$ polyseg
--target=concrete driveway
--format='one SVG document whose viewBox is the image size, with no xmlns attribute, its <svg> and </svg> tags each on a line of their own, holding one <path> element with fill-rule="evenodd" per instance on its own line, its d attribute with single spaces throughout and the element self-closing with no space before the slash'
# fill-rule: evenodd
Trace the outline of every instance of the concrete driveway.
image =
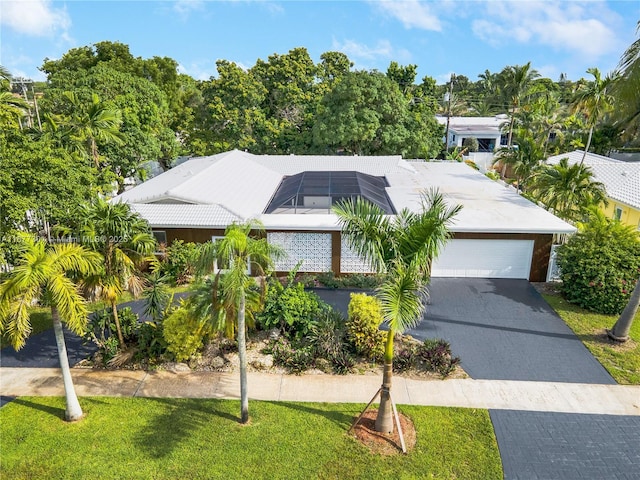
<svg viewBox="0 0 640 480">
<path fill-rule="evenodd" d="M 418 339 L 433 338 L 443 338 L 450 342 L 453 353 L 461 357 L 463 369 L 474 379 L 486 379 L 615 384 L 614 380 L 596 360 L 577 337 L 531 285 L 526 280 L 496 279 L 468 279 L 434 278 L 430 287 L 431 300 L 424 319 L 417 328 L 407 332 Z"/>
</svg>

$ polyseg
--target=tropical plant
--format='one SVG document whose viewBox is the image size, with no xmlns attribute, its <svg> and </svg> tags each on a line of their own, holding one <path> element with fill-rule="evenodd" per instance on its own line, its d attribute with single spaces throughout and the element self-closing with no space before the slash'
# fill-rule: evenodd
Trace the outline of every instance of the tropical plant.
<svg viewBox="0 0 640 480">
<path fill-rule="evenodd" d="M 389 329 L 385 344 L 383 384 L 375 430 L 381 432 L 393 432 L 391 393 L 395 335 L 418 323 L 425 309 L 425 299 L 432 263 L 451 236 L 448 226 L 454 217 L 460 210 L 461 206 L 447 206 L 443 196 L 436 189 L 423 192 L 421 210 L 415 213 L 405 209 L 393 217 L 387 216 L 382 209 L 361 198 L 345 200 L 334 207 L 348 245 L 379 272 L 387 274 L 383 283 L 375 291 L 380 301 L 384 319 Z"/>
<path fill-rule="evenodd" d="M 83 415 L 74 387 L 71 376 L 62 326 L 63 320 L 74 333 L 82 334 L 86 325 L 88 312 L 85 302 L 73 279 L 92 274 L 99 268 L 100 256 L 75 244 L 62 244 L 48 245 L 44 240 L 35 240 L 32 236 L 22 235 L 21 251 L 14 268 L 6 280 L 0 286 L 0 334 L 6 334 L 16 350 L 22 348 L 31 331 L 29 308 L 34 301 L 43 301 L 50 306 L 55 336 L 65 392 L 66 402 L 65 418 L 69 421 L 79 420 Z"/>
<path fill-rule="evenodd" d="M 611 92 L 613 84 L 616 80 L 616 74 L 607 75 L 603 79 L 598 68 L 590 68 L 586 71 L 594 77 L 593 82 L 581 83 L 578 88 L 573 102 L 575 110 L 582 113 L 586 118 L 589 129 L 588 138 L 580 164 L 582 165 L 591 144 L 594 128 L 603 115 L 612 110 L 614 101 L 614 98 Z"/>
<path fill-rule="evenodd" d="M 640 237 L 634 229 L 619 222 L 605 217 L 603 213 L 594 208 L 589 211 L 589 221 L 581 226 L 581 230 L 557 250 L 558 262 L 561 273 L 563 295 L 569 301 L 589 310 L 604 314 L 620 313 L 628 302 L 640 268 Z"/>
<path fill-rule="evenodd" d="M 637 281 L 628 303 L 626 305 L 619 318 L 614 325 L 608 332 L 609 337 L 615 340 L 623 342 L 629 340 L 629 333 L 640 304 L 640 277 Z"/>
<path fill-rule="evenodd" d="M 384 355 L 385 341 L 385 333 L 379 329 L 383 321 L 383 317 L 379 300 L 375 297 L 369 296 L 363 293 L 351 293 L 348 309 L 347 336 L 349 340 L 354 346 L 357 352 L 372 360 L 380 359 Z"/>
<path fill-rule="evenodd" d="M 234 223 L 226 228 L 224 237 L 219 241 L 202 244 L 196 269 L 202 274 L 215 273 L 216 278 L 211 284 L 211 318 L 215 323 L 223 310 L 226 318 L 235 322 L 237 332 L 238 352 L 240 367 L 241 405 L 241 423 L 246 423 L 249 419 L 247 381 L 246 335 L 246 315 L 247 293 L 252 287 L 253 280 L 250 276 L 251 270 L 264 274 L 266 268 L 271 266 L 273 257 L 280 254 L 280 250 L 267 242 L 265 237 L 253 238 L 253 234 L 259 235 L 263 227 L 259 221 L 252 219 L 242 224 Z M 216 268 L 219 263 L 228 267 L 225 271 Z M 222 302 L 216 299 L 222 296 Z"/>
<path fill-rule="evenodd" d="M 574 221 L 582 221 L 587 215 L 590 207 L 598 205 L 607 201 L 605 188 L 602 183 L 594 181 L 592 172 L 590 168 L 580 163 L 569 165 L 569 160 L 565 157 L 560 160 L 558 164 L 546 166 L 532 177 L 532 194 L 555 214 L 567 220 Z"/>
<path fill-rule="evenodd" d="M 637 142 L 640 129 L 640 37 L 629 46 L 622 56 L 618 65 L 619 75 L 614 83 L 612 91 L 616 99 L 616 105 L 615 114 L 617 118 L 617 125 L 625 129 L 624 136 L 628 140 Z M 637 25 L 637 33 L 640 33 L 640 20 Z"/>
<path fill-rule="evenodd" d="M 502 94 L 509 104 L 510 112 L 510 119 L 508 135 L 507 147 L 511 147 L 514 127 L 516 115 L 520 109 L 523 98 L 529 93 L 534 80 L 540 76 L 536 70 L 531 68 L 531 61 L 524 65 L 507 66 L 499 75 L 498 80 Z"/>
<path fill-rule="evenodd" d="M 84 282 L 87 289 L 99 292 L 100 297 L 107 301 L 111 307 L 121 349 L 127 347 L 122 333 L 116 307 L 119 296 L 126 290 L 137 296 L 142 292 L 145 281 L 140 272 L 140 268 L 147 262 L 154 260 L 152 254 L 155 250 L 155 240 L 151 233 L 147 222 L 131 210 L 129 205 L 124 203 L 111 203 L 99 198 L 90 203 L 82 205 L 79 213 L 80 223 L 78 227 L 78 237 L 85 246 L 101 254 L 104 259 L 103 268 L 96 275 L 86 278 Z"/>
</svg>

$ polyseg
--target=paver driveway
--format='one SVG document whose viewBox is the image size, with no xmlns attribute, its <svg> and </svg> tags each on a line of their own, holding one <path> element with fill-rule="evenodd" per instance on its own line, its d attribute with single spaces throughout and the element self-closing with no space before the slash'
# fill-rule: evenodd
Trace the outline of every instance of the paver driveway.
<svg viewBox="0 0 640 480">
<path fill-rule="evenodd" d="M 463 369 L 473 378 L 511 380 L 612 384 L 616 383 L 605 369 L 599 364 L 582 343 L 531 285 L 526 280 L 494 279 L 456 279 L 434 278 L 430 287 L 430 302 L 424 319 L 417 328 L 406 332 L 421 340 L 428 338 L 443 338 L 450 342 L 453 353 L 461 357 Z"/>
</svg>

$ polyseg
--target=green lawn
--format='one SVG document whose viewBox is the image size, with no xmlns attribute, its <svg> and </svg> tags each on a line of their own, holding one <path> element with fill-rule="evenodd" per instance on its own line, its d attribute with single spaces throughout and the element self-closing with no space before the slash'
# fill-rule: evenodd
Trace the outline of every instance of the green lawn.
<svg viewBox="0 0 640 480">
<path fill-rule="evenodd" d="M 346 433 L 354 417 L 364 406 L 348 404 L 278 403 L 251 401 L 251 425 L 241 426 L 238 422 L 239 402 L 210 399 L 81 398 L 87 417 L 79 423 L 69 424 L 62 421 L 64 405 L 63 398 L 39 397 L 21 397 L 0 409 L 0 436 L 2 443 L 0 462 L 0 477 L 16 479 L 250 479 L 363 479 L 382 478 L 405 479 L 502 479 L 502 468 L 490 418 L 486 410 L 432 407 L 400 406 L 400 410 L 414 421 L 417 432 L 417 445 L 409 454 L 387 457 L 371 453 Z"/>
<path fill-rule="evenodd" d="M 619 315 L 606 315 L 593 313 L 565 301 L 561 296 L 544 294 L 543 296 L 598 360 L 609 372 L 619 384 L 640 384 L 640 312 L 636 316 L 630 332 L 631 339 L 623 344 L 611 341 L 606 336 L 605 329 L 613 327 Z"/>
</svg>

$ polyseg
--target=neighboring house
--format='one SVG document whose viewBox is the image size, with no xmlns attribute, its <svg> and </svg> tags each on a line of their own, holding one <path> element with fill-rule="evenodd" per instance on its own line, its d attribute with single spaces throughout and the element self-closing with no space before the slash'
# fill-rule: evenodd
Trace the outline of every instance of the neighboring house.
<svg viewBox="0 0 640 480">
<path fill-rule="evenodd" d="M 509 117 L 504 114 L 491 117 L 449 117 L 449 133 L 447 141 L 447 147 L 462 147 L 464 139 L 473 137 L 477 139 L 479 147 L 478 152 L 470 152 L 464 154 L 474 161 L 483 172 L 491 170 L 495 152 L 500 148 L 507 146 L 507 135 L 502 133 L 502 129 L 509 121 Z M 442 125 L 446 127 L 447 123 L 447 116 L 436 116 L 436 120 Z"/>
<path fill-rule="evenodd" d="M 405 208 L 420 210 L 420 195 L 426 188 L 437 187 L 450 204 L 462 204 L 463 208 L 452 226 L 454 237 L 433 265 L 433 276 L 511 278 L 545 281 L 554 235 L 573 233 L 575 228 L 463 163 L 404 160 L 399 156 L 301 156 L 255 155 L 235 150 L 208 157 L 194 158 L 116 197 L 113 201 L 127 202 L 148 221 L 159 241 L 169 243 L 176 239 L 197 242 L 205 242 L 223 235 L 225 227 L 233 222 L 256 218 L 264 224 L 268 241 L 282 246 L 288 255 L 276 264 L 277 271 L 286 272 L 302 260 L 301 272 L 367 273 L 372 270 L 345 245 L 336 216 L 331 211 L 331 205 L 342 198 L 362 196 L 377 204 L 391 215 Z"/>
<path fill-rule="evenodd" d="M 607 193 L 608 205 L 602 205 L 601 208 L 607 217 L 617 219 L 624 223 L 640 230 L 640 162 L 630 162 L 618 160 L 588 152 L 584 162 L 593 172 L 594 180 L 604 184 Z M 563 158 L 568 158 L 570 164 L 580 163 L 585 152 L 577 150 L 569 153 L 548 157 L 547 163 L 556 164 Z"/>
</svg>

